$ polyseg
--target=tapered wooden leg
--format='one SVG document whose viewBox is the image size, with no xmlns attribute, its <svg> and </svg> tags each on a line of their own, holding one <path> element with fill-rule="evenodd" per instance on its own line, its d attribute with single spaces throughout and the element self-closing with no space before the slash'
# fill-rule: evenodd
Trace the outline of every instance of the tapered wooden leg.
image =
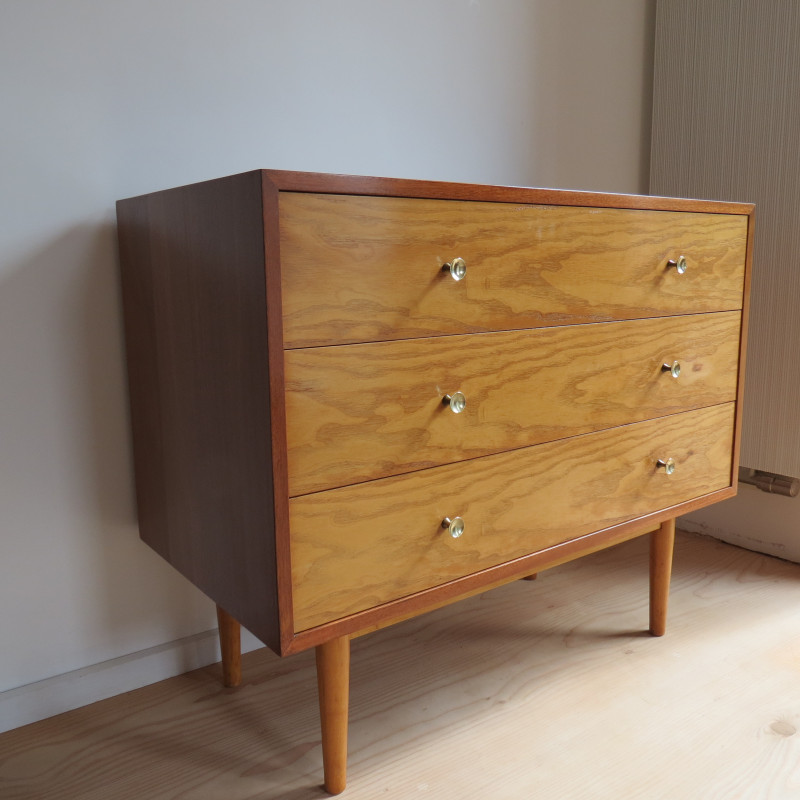
<svg viewBox="0 0 800 800">
<path fill-rule="evenodd" d="M 671 519 L 663 523 L 659 529 L 650 534 L 650 633 L 655 636 L 662 636 L 665 632 L 675 533 L 675 520 Z"/>
<path fill-rule="evenodd" d="M 227 687 L 237 687 L 241 682 L 241 656 L 240 627 L 239 622 L 218 605 L 217 614 L 222 662 L 223 684 Z"/>
<path fill-rule="evenodd" d="M 530 581 L 536 579 L 538 575 L 538 573 L 534 573 L 523 577 L 524 578 L 521 579 Z"/>
<path fill-rule="evenodd" d="M 324 784 L 327 791 L 332 794 L 339 794 L 345 789 L 346 781 L 348 721 L 349 703 L 350 647 L 349 637 L 343 636 L 327 642 L 316 647 L 316 659 L 319 695 L 324 773 Z"/>
</svg>

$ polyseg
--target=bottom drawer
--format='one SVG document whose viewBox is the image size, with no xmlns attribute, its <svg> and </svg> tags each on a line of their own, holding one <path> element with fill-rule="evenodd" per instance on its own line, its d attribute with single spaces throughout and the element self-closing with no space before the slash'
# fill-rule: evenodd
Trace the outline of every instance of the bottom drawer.
<svg viewBox="0 0 800 800">
<path fill-rule="evenodd" d="M 728 403 L 462 462 L 295 498 L 290 501 L 290 530 L 295 631 L 301 631 L 616 524 L 684 502 L 730 485 L 735 404 Z M 456 539 L 441 524 L 443 518 L 462 517 L 465 531 Z M 656 462 L 672 458 L 675 470 L 669 475 Z"/>
</svg>

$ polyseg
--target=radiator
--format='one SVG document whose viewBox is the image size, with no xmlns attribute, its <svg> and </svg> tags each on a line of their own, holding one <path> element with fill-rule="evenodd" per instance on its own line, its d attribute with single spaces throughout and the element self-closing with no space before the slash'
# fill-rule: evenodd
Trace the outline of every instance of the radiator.
<svg viewBox="0 0 800 800">
<path fill-rule="evenodd" d="M 756 218 L 741 457 L 742 465 L 758 470 L 800 477 L 800 177 L 800 2 L 796 0 L 658 0 L 656 15 L 650 194 L 755 202 Z"/>
</svg>

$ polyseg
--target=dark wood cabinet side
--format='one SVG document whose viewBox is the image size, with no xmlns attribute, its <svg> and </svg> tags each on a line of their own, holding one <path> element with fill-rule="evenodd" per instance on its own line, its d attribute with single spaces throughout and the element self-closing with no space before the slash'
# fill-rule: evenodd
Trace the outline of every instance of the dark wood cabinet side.
<svg viewBox="0 0 800 800">
<path fill-rule="evenodd" d="M 117 212 L 140 537 L 193 583 L 278 653 L 280 648 L 278 616 L 272 440 L 270 426 L 270 366 L 268 338 L 262 172 L 253 172 L 118 202 Z"/>
</svg>

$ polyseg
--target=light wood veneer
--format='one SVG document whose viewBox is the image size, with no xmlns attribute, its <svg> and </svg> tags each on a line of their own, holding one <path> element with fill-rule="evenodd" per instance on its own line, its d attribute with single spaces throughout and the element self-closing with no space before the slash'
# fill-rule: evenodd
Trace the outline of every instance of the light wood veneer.
<svg viewBox="0 0 800 800">
<path fill-rule="evenodd" d="M 282 656 L 316 645 L 326 788 L 337 793 L 345 787 L 350 638 L 643 534 L 651 534 L 651 633 L 664 633 L 675 516 L 735 494 L 754 208 L 742 204 L 268 171 L 257 171 L 118 202 L 118 217 L 139 518 L 141 537 L 218 604 L 226 684 L 238 683 L 238 625 L 245 625 Z M 467 263 L 467 277 L 456 282 L 442 267 L 457 256 Z M 455 415 L 442 399 L 459 390 L 468 398 L 464 411 Z M 458 516 L 464 520 L 464 535 L 454 539 L 442 523 Z M 682 367 L 676 379 L 662 367 L 677 360 Z M 683 275 L 674 266 L 681 255 L 689 266 Z"/>
<path fill-rule="evenodd" d="M 291 546 L 295 624 L 298 631 L 343 617 L 619 523 L 723 489 L 730 484 L 734 403 L 716 406 L 364 484 L 304 496 L 290 501 Z M 465 519 L 465 533 L 457 539 L 442 534 L 439 521 L 457 515 Z M 654 466 L 660 457 L 674 459 L 676 471 L 670 476 Z"/>
<path fill-rule="evenodd" d="M 747 217 L 608 208 L 425 200 L 397 197 L 361 197 L 284 192 L 279 201 L 285 347 L 296 347 L 407 338 L 458 333 L 738 309 L 742 306 L 744 252 L 748 228 Z M 440 266 L 456 256 L 468 263 L 469 280 L 456 284 L 439 273 Z M 666 262 L 686 253 L 691 267 L 680 277 Z"/>
<path fill-rule="evenodd" d="M 712 314 L 422 339 L 286 351 L 285 363 L 289 488 L 291 496 L 426 468 L 736 399 L 740 311 Z M 442 402 L 446 393 L 461 390 L 468 400 L 464 412 L 454 415 Z M 681 372 L 677 380 L 661 367 L 680 356 Z"/>
</svg>

